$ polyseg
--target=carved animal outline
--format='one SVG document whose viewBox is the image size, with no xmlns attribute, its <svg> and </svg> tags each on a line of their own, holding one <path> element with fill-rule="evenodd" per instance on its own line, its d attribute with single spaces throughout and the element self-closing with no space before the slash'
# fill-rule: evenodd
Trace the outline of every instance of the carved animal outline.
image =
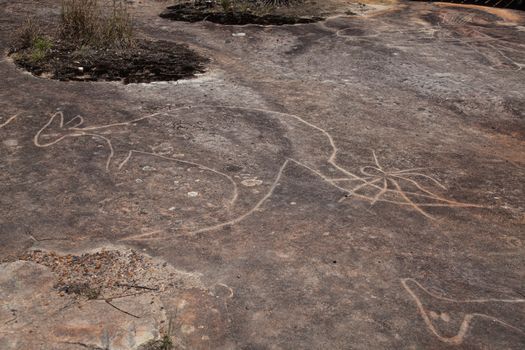
<svg viewBox="0 0 525 350">
<path fill-rule="evenodd" d="M 471 326 L 473 320 L 477 317 L 492 320 L 525 336 L 525 330 L 511 324 L 511 323 L 504 320 L 505 315 L 499 308 L 492 305 L 511 304 L 509 305 L 523 304 L 525 307 L 525 299 L 502 299 L 490 298 L 468 299 L 455 299 L 438 294 L 429 290 L 414 279 L 410 278 L 404 278 L 400 280 L 403 287 L 414 301 L 423 320 L 429 331 L 441 341 L 445 343 L 457 345 L 461 344 L 464 340 Z M 432 299 L 433 303 L 440 303 L 446 305 L 451 309 L 463 308 L 463 318 L 456 334 L 452 336 L 445 335 L 439 330 L 435 320 L 441 319 L 449 323 L 450 319 L 446 309 L 444 312 L 437 313 L 430 308 L 433 306 L 422 299 L 426 297 Z M 480 310 L 485 310 L 487 309 L 498 316 L 481 312 Z"/>
<path fill-rule="evenodd" d="M 76 116 L 66 123 L 62 112 L 54 113 L 44 126 L 36 133 L 33 140 L 35 146 L 42 148 L 50 147 L 64 140 L 79 137 L 92 137 L 99 138 L 105 142 L 109 150 L 109 154 L 106 160 L 106 170 L 110 170 L 115 153 L 110 137 L 112 129 L 132 126 L 146 120 L 172 116 L 176 112 L 204 109 L 263 113 L 273 116 L 281 123 L 291 129 L 305 128 L 309 131 L 309 137 L 321 139 L 323 145 L 322 150 L 313 145 L 307 145 L 306 149 L 297 150 L 292 156 L 286 158 L 281 164 L 267 192 L 247 211 L 219 224 L 206 227 L 192 231 L 191 234 L 214 231 L 223 227 L 233 225 L 243 220 L 259 209 L 272 194 L 278 185 L 287 166 L 292 163 L 305 168 L 326 182 L 345 193 L 345 197 L 352 197 L 370 202 L 373 206 L 376 202 L 384 202 L 409 207 L 429 218 L 434 218 L 424 211 L 423 207 L 443 206 L 456 207 L 481 207 L 477 205 L 452 201 L 439 196 L 433 196 L 430 191 L 411 180 L 417 187 L 427 193 L 420 194 L 404 191 L 400 187 L 398 183 L 394 182 L 395 188 L 389 188 L 386 184 L 386 173 L 378 162 L 377 157 L 373 151 L 375 166 L 364 167 L 361 171 L 363 176 L 353 173 L 337 163 L 338 149 L 332 136 L 328 131 L 311 123 L 296 115 L 258 108 L 215 105 L 201 105 L 190 107 L 186 106 L 173 109 L 168 112 L 160 112 L 148 115 L 128 121 L 96 126 L 83 126 L 84 120 L 82 116 Z M 117 169 L 122 169 L 135 154 L 140 154 L 153 156 L 193 165 L 216 174 L 225 178 L 232 184 L 232 196 L 229 204 L 233 207 L 238 198 L 239 192 L 237 183 L 231 176 L 210 166 L 198 163 L 138 150 L 130 149 L 124 159 L 116 162 Z M 364 171 L 365 168 L 378 169 L 385 174 L 383 185 L 377 184 L 377 180 Z M 415 173 L 422 168 L 405 169 L 399 173 L 408 176 L 413 175 L 434 179 L 422 173 Z M 413 201 L 409 196 L 415 196 L 424 197 L 435 202 L 426 203 Z M 357 192 L 365 187 L 378 191 L 374 196 Z M 336 177 L 326 172 L 327 165 L 334 168 L 343 176 Z M 58 128 L 63 132 L 56 134 L 45 134 L 58 121 Z M 388 193 L 399 194 L 400 200 L 385 198 Z M 46 142 L 42 140 L 46 136 L 54 136 L 54 140 Z M 352 184 L 359 183 L 350 187 L 340 184 L 347 181 Z"/>
<path fill-rule="evenodd" d="M 492 36 L 483 32 L 479 26 L 471 24 L 476 16 L 475 14 L 465 14 L 443 10 L 437 14 L 438 23 L 424 25 L 413 28 L 392 29 L 368 28 L 366 33 L 355 35 L 350 34 L 355 30 L 355 26 L 345 27 L 340 29 L 331 27 L 321 22 L 317 24 L 339 38 L 346 40 L 368 40 L 373 41 L 380 36 L 402 36 L 404 41 L 414 46 L 427 45 L 435 46 L 440 43 L 453 44 L 464 46 L 488 63 L 488 69 L 502 71 L 521 71 L 525 66 L 525 62 L 519 62 L 511 57 L 511 52 L 523 52 L 523 44 L 508 41 L 500 37 Z"/>
<path fill-rule="evenodd" d="M 9 117 L 4 120 L 6 121 L 0 122 L 0 129 L 4 128 L 5 127 L 16 119 L 19 115 L 20 114 L 16 114 Z"/>
</svg>

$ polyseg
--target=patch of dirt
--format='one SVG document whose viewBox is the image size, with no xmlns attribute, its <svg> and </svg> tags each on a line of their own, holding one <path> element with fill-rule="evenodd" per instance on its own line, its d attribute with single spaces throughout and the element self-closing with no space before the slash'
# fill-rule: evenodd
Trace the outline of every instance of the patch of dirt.
<svg viewBox="0 0 525 350">
<path fill-rule="evenodd" d="M 54 287 L 60 294 L 70 294 L 84 297 L 88 299 L 109 298 L 120 296 L 130 291 L 141 292 L 162 292 L 172 288 L 187 287 L 195 287 L 201 283 L 190 274 L 174 270 L 170 265 L 157 261 L 146 255 L 140 254 L 132 250 L 121 251 L 117 250 L 103 250 L 95 253 L 87 253 L 79 256 L 75 255 L 60 255 L 54 252 L 30 251 L 19 258 L 20 260 L 33 262 L 50 268 L 57 276 L 58 280 Z"/>
<path fill-rule="evenodd" d="M 248 9 L 240 11 L 233 10 L 226 12 L 216 7 L 203 4 L 184 3 L 168 7 L 167 9 L 160 14 L 160 17 L 178 21 L 194 22 L 205 21 L 226 25 L 244 25 L 248 24 L 269 25 L 279 25 L 302 24 L 313 23 L 325 19 L 317 16 L 307 17 L 302 17 L 270 13 L 268 14 L 258 14 L 254 13 Z"/>
<path fill-rule="evenodd" d="M 125 83 L 146 83 L 156 81 L 170 81 L 193 77 L 197 73 L 204 72 L 207 60 L 185 46 L 167 41 L 138 41 L 135 46 L 125 49 L 110 49 L 106 50 L 88 49 L 77 49 L 63 42 L 56 41 L 44 56 L 36 60 L 30 48 L 26 48 L 12 51 L 11 56 L 17 65 L 38 76 L 43 76 L 62 81 L 96 81 L 100 80 L 111 81 L 121 81 Z"/>
</svg>

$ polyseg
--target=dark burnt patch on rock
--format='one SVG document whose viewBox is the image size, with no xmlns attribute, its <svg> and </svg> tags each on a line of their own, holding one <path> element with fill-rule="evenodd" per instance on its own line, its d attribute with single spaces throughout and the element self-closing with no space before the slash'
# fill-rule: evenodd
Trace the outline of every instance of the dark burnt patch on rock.
<svg viewBox="0 0 525 350">
<path fill-rule="evenodd" d="M 205 64 L 208 60 L 190 49 L 187 46 L 167 41 L 139 41 L 134 46 L 122 49 L 114 48 L 115 49 L 76 48 L 72 45 L 61 41 L 54 41 L 43 57 L 35 57 L 30 48 L 12 49 L 11 56 L 15 63 L 35 75 L 63 81 L 121 81 L 126 84 L 131 83 L 147 83 L 157 81 L 171 81 L 194 77 L 196 73 L 202 73 L 205 69 Z"/>
<path fill-rule="evenodd" d="M 226 11 L 218 10 L 213 7 L 190 3 L 183 3 L 166 8 L 160 15 L 160 17 L 177 21 L 193 22 L 206 21 L 226 25 L 245 25 L 249 24 L 266 25 L 282 25 L 305 24 L 317 22 L 324 19 L 320 17 L 301 17 L 273 14 L 256 14 L 248 10 L 242 11 Z"/>
</svg>

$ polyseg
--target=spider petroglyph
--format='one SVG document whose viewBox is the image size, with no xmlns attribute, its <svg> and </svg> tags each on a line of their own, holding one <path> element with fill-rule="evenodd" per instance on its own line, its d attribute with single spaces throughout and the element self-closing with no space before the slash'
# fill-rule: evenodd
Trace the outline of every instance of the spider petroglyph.
<svg viewBox="0 0 525 350">
<path fill-rule="evenodd" d="M 409 207 L 428 218 L 433 219 L 435 218 L 424 209 L 430 207 L 480 207 L 479 205 L 464 203 L 448 199 L 437 193 L 439 191 L 446 191 L 447 189 L 442 183 L 435 178 L 422 172 L 426 168 L 414 168 L 399 170 L 392 170 L 386 169 L 381 165 L 375 152 L 376 151 L 372 151 L 374 164 L 365 166 L 360 168 L 361 175 L 353 174 L 349 172 L 344 173 L 351 176 L 329 180 L 336 184 L 341 188 L 348 192 L 342 200 L 352 197 L 368 201 L 373 205 L 378 202 L 384 202 Z"/>
</svg>

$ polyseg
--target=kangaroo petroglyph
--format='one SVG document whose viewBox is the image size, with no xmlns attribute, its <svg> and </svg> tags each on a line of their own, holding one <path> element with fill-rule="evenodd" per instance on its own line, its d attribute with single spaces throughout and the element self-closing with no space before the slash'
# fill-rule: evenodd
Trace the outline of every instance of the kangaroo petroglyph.
<svg viewBox="0 0 525 350">
<path fill-rule="evenodd" d="M 509 299 L 485 298 L 473 299 L 456 299 L 444 296 L 429 290 L 412 278 L 401 279 L 401 284 L 414 301 L 423 320 L 429 331 L 441 341 L 446 343 L 458 345 L 464 341 L 475 318 L 486 319 L 497 323 L 525 337 L 525 330 L 521 328 L 525 321 L 525 299 Z"/>
<path fill-rule="evenodd" d="M 70 140 L 86 137 L 100 140 L 108 147 L 105 168 L 111 172 L 122 171 L 139 156 L 194 166 L 230 183 L 231 195 L 227 203 L 230 218 L 214 225 L 193 229 L 192 233 L 208 232 L 240 222 L 259 209 L 274 193 L 288 165 L 294 164 L 308 170 L 344 193 L 346 198 L 350 197 L 367 201 L 373 205 L 378 202 L 385 202 L 413 209 L 428 218 L 433 217 L 423 209 L 429 207 L 478 207 L 475 205 L 449 200 L 429 189 L 422 181 L 436 186 L 442 192 L 445 188 L 437 179 L 423 173 L 421 168 L 387 171 L 383 169 L 374 153 L 374 165 L 361 168 L 361 175 L 352 172 L 337 163 L 338 149 L 332 136 L 329 132 L 295 115 L 255 108 L 224 106 L 196 106 L 178 108 L 145 116 L 128 121 L 95 126 L 85 126 L 83 117 L 75 116 L 66 122 L 63 112 L 54 113 L 33 138 L 35 146 L 45 148 Z M 261 179 L 249 183 L 261 184 L 260 198 L 256 199 L 240 186 L 242 180 L 223 170 L 226 158 L 238 162 L 248 172 Z M 206 164 L 191 160 L 184 160 L 169 154 L 161 154 L 155 151 L 159 142 L 168 142 L 173 149 L 191 149 L 193 159 L 207 158 Z M 148 127 L 140 128 L 140 132 L 131 132 L 132 128 L 146 122 Z M 145 239 L 154 235 L 142 233 L 135 238 Z M 253 162 L 253 154 L 266 161 Z M 239 201 L 243 202 L 248 209 L 239 209 Z M 143 133 L 140 139 L 132 139 Z M 167 133 L 169 137 L 164 138 L 162 133 Z"/>
<path fill-rule="evenodd" d="M 463 203 L 447 199 L 437 194 L 426 186 L 421 184 L 417 179 L 425 179 L 430 184 L 442 190 L 446 190 L 445 186 L 435 178 L 429 175 L 422 173 L 423 168 L 416 168 L 400 170 L 386 170 L 381 166 L 374 150 L 372 152 L 375 165 L 364 166 L 359 169 L 363 177 L 355 178 L 350 178 L 332 179 L 333 182 L 342 183 L 340 182 L 350 183 L 356 187 L 350 187 L 352 195 L 368 200 L 372 205 L 379 201 L 387 202 L 410 207 L 424 216 L 432 219 L 432 216 L 423 209 L 426 207 L 481 207 L 476 205 Z M 403 189 L 406 186 L 413 188 L 413 191 Z"/>
</svg>

